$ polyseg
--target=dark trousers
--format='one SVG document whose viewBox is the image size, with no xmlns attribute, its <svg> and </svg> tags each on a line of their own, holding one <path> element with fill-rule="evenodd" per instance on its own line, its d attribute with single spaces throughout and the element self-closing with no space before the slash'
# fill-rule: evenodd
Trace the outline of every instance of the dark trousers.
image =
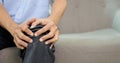
<svg viewBox="0 0 120 63">
<path fill-rule="evenodd" d="M 50 45 L 52 44 L 47 45 L 45 44 L 45 40 L 44 42 L 40 42 L 39 40 L 40 38 L 50 32 L 48 31 L 36 37 L 32 36 L 33 37 L 29 36 L 29 37 L 33 39 L 33 43 L 29 43 L 27 48 L 21 51 L 21 58 L 23 59 L 23 63 L 54 63 L 55 58 L 54 53 L 55 50 L 54 47 L 50 49 Z M 36 27 L 31 29 L 32 32 L 35 32 L 43 27 L 44 26 L 39 25 L 37 26 Z"/>
<path fill-rule="evenodd" d="M 11 47 L 15 47 L 15 45 L 13 41 L 13 38 L 9 32 L 5 29 L 0 26 L 0 50 L 1 50 L 5 48 Z"/>
</svg>

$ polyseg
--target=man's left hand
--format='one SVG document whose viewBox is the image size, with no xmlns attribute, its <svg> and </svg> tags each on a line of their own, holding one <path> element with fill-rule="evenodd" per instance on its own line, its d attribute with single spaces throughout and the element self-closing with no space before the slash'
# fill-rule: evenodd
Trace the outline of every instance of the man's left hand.
<svg viewBox="0 0 120 63">
<path fill-rule="evenodd" d="M 49 30 L 50 32 L 46 35 L 40 38 L 41 43 L 42 42 L 46 40 L 48 41 L 44 42 L 47 44 L 53 44 L 58 40 L 59 34 L 59 30 L 57 25 L 51 20 L 46 18 L 47 19 L 38 19 L 34 22 L 32 23 L 31 28 L 33 28 L 38 25 L 41 24 L 39 25 L 44 25 L 44 27 L 36 32 L 35 31 L 35 36 L 38 36 L 45 32 Z M 48 38 L 52 38 L 53 39 L 51 39 Z M 50 39 L 49 40 L 48 40 L 46 39 Z"/>
</svg>

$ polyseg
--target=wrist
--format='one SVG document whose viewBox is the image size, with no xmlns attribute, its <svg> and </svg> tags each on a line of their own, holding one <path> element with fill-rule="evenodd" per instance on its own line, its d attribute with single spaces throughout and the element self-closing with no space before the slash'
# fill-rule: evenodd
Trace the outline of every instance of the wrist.
<svg viewBox="0 0 120 63">
<path fill-rule="evenodd" d="M 6 29 L 10 32 L 13 37 L 14 34 L 16 29 L 19 29 L 19 26 L 15 23 L 11 23 L 11 25 L 10 23 Z"/>
<path fill-rule="evenodd" d="M 50 16 L 47 18 L 51 21 L 52 21 L 57 25 L 58 25 L 59 19 L 55 18 L 57 17 Z"/>
</svg>

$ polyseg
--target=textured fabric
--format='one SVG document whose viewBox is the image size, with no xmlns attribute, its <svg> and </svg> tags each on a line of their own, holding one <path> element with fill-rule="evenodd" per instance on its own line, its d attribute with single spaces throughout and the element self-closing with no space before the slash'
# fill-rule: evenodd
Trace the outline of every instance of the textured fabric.
<svg viewBox="0 0 120 63">
<path fill-rule="evenodd" d="M 16 23 L 21 23 L 34 17 L 37 18 L 45 18 L 49 16 L 49 8 L 50 10 L 49 1 L 51 0 L 2 0 L 5 2 L 1 2 L 3 1 L 1 0 L 0 1 L 6 9 L 10 15 Z"/>
<path fill-rule="evenodd" d="M 30 38 L 34 39 L 33 40 L 33 43 L 29 43 L 28 47 L 26 49 L 22 50 L 21 54 L 22 60 L 23 58 L 23 63 L 54 63 L 55 58 L 54 55 L 54 47 L 50 49 L 50 44 L 48 45 L 45 44 L 45 42 L 40 42 L 39 39 L 44 35 L 50 32 L 48 31 L 44 33 L 39 36 L 35 37 L 34 36 Z M 43 27 L 43 26 L 40 25 L 36 27 L 30 30 L 32 30 L 32 32 L 35 32 Z"/>
</svg>

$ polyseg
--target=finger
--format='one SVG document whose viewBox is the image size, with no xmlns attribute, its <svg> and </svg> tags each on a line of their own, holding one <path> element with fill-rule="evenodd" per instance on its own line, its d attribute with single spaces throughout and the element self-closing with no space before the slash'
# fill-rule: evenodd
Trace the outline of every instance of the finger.
<svg viewBox="0 0 120 63">
<path fill-rule="evenodd" d="M 24 47 L 17 44 L 16 43 L 17 48 L 22 49 L 24 49 Z"/>
<path fill-rule="evenodd" d="M 45 42 L 45 44 L 51 44 L 52 43 L 53 44 L 58 40 L 59 36 L 59 31 L 57 31 L 54 37 L 51 39 Z"/>
<path fill-rule="evenodd" d="M 52 49 L 54 45 L 55 44 L 51 44 L 50 49 Z"/>
<path fill-rule="evenodd" d="M 35 31 L 35 36 L 38 36 L 47 31 L 50 29 L 50 25 L 47 25 L 45 26 L 41 29 L 36 32 Z"/>
<path fill-rule="evenodd" d="M 29 45 L 27 43 L 17 37 L 15 37 L 16 41 L 16 43 L 20 46 L 27 47 Z"/>
<path fill-rule="evenodd" d="M 28 21 L 28 22 L 24 24 L 24 27 L 22 27 L 22 30 L 28 34 L 28 35 L 33 36 L 33 32 L 28 28 L 32 23 L 36 21 L 36 18 L 32 18 L 32 19 Z"/>
<path fill-rule="evenodd" d="M 32 23 L 30 28 L 33 28 L 38 25 L 42 23 L 42 22 L 41 18 L 40 20 L 38 20 Z"/>
<path fill-rule="evenodd" d="M 25 31 L 25 33 L 26 33 L 31 36 L 35 35 L 34 34 L 28 27 Z"/>
<path fill-rule="evenodd" d="M 23 31 L 18 30 L 17 29 L 16 34 L 18 37 L 19 38 L 27 42 L 32 43 L 32 39 L 26 36 L 21 32 Z"/>
<path fill-rule="evenodd" d="M 32 18 L 32 19 L 27 21 L 27 25 L 31 25 L 32 23 L 36 21 L 36 18 Z"/>
<path fill-rule="evenodd" d="M 22 49 L 24 49 L 24 47 L 18 44 L 16 40 L 14 40 L 14 42 L 17 47 L 17 48 Z"/>
<path fill-rule="evenodd" d="M 27 43 L 21 40 L 19 40 L 18 43 L 18 45 L 25 47 L 29 46 L 28 45 Z"/>
<path fill-rule="evenodd" d="M 29 27 L 32 23 L 36 21 L 36 18 L 33 18 L 29 20 L 24 22 L 25 23 L 20 24 L 23 25 L 27 25 Z"/>
<path fill-rule="evenodd" d="M 26 24 L 23 28 L 22 26 L 22 31 L 26 33 L 31 36 L 33 36 L 33 32 L 29 29 L 27 25 Z"/>
<path fill-rule="evenodd" d="M 52 28 L 48 34 L 40 38 L 40 41 L 43 41 L 53 37 L 54 36 L 57 29 Z"/>
</svg>

